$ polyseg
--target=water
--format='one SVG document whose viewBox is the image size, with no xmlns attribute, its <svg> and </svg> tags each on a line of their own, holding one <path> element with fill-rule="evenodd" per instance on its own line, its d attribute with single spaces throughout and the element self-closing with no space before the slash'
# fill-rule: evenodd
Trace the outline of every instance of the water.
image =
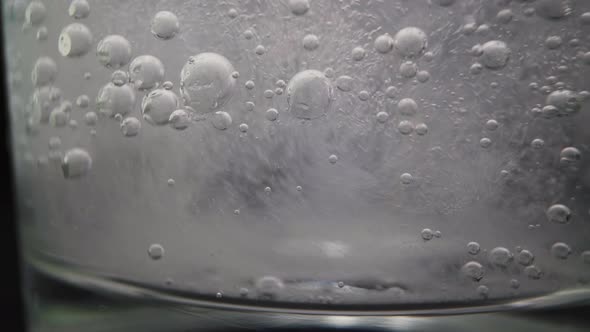
<svg viewBox="0 0 590 332">
<path fill-rule="evenodd" d="M 498 310 L 534 306 L 565 292 L 567 299 L 586 298 L 590 276 L 587 144 L 590 4 L 583 1 L 448 1 L 177 1 L 44 1 L 13 0 L 3 2 L 13 145 L 25 260 L 41 272 L 80 287 L 145 300 L 144 294 L 167 303 L 296 312 L 430 312 Z"/>
</svg>

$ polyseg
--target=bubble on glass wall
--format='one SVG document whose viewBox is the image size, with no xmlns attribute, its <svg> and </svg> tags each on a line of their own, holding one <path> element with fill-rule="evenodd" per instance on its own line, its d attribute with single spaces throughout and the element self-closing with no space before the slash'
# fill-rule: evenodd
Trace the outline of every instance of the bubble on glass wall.
<svg viewBox="0 0 590 332">
<path fill-rule="evenodd" d="M 405 78 L 412 78 L 416 76 L 417 74 L 417 66 L 415 62 L 410 61 L 406 61 L 401 64 L 399 70 L 401 76 Z"/>
<path fill-rule="evenodd" d="M 52 110 L 49 117 L 49 123 L 52 127 L 59 128 L 66 126 L 68 122 L 69 118 L 69 116 L 61 107 L 57 107 Z"/>
<path fill-rule="evenodd" d="M 413 116 L 417 113 L 418 107 L 418 106 L 414 99 L 410 98 L 403 98 L 398 102 L 397 107 L 401 115 L 408 116 Z"/>
<path fill-rule="evenodd" d="M 55 81 L 58 72 L 57 65 L 53 59 L 46 56 L 42 56 L 36 60 L 33 66 L 31 73 L 31 79 L 34 85 L 38 87 L 51 84 Z"/>
<path fill-rule="evenodd" d="M 288 0 L 288 5 L 291 11 L 294 15 L 299 16 L 306 14 L 309 11 L 310 7 L 310 1 L 308 0 Z"/>
<path fill-rule="evenodd" d="M 550 118 L 558 116 L 566 116 L 578 113 L 580 111 L 581 107 L 580 101 L 576 93 L 572 91 L 564 89 L 565 90 L 557 90 L 550 93 L 546 98 L 546 102 L 547 106 L 552 106 L 556 108 L 549 111 L 543 111 L 545 117 Z"/>
<path fill-rule="evenodd" d="M 162 245 L 158 244 L 151 244 L 148 249 L 148 254 L 151 259 L 156 260 L 162 259 L 164 255 L 164 249 Z"/>
<path fill-rule="evenodd" d="M 377 52 L 382 54 L 389 53 L 393 48 L 394 41 L 392 37 L 388 34 L 384 34 L 377 37 L 374 42 L 374 47 Z"/>
<path fill-rule="evenodd" d="M 477 255 L 480 251 L 481 248 L 479 243 L 475 242 L 472 241 L 467 244 L 467 252 L 471 255 Z"/>
<path fill-rule="evenodd" d="M 303 37 L 303 46 L 305 50 L 311 51 L 315 50 L 319 47 L 320 43 L 319 38 L 315 35 L 313 34 L 309 34 Z"/>
<path fill-rule="evenodd" d="M 485 271 L 482 265 L 478 262 L 474 261 L 470 261 L 470 262 L 465 263 L 461 269 L 462 273 L 467 277 L 475 281 L 478 281 L 482 279 L 485 273 Z"/>
<path fill-rule="evenodd" d="M 407 185 L 412 183 L 414 179 L 412 175 L 409 173 L 404 173 L 400 175 L 400 179 L 401 183 Z"/>
<path fill-rule="evenodd" d="M 414 128 L 414 127 L 413 123 L 407 120 L 404 120 L 400 121 L 397 127 L 398 131 L 402 134 L 405 135 L 409 135 L 413 132 Z"/>
<path fill-rule="evenodd" d="M 92 46 L 93 41 L 93 37 L 91 32 L 86 25 L 79 23 L 71 23 L 62 30 L 58 38 L 58 48 L 59 52 L 62 56 L 73 57 L 77 57 L 82 56 L 88 53 Z"/>
<path fill-rule="evenodd" d="M 105 37 L 98 43 L 96 52 L 99 63 L 110 69 L 118 69 L 128 64 L 131 59 L 132 54 L 131 45 L 129 41 L 125 37 L 118 35 L 109 35 Z"/>
<path fill-rule="evenodd" d="M 346 75 L 342 75 L 337 78 L 335 83 L 336 83 L 337 88 L 342 91 L 347 92 L 351 91 L 353 89 L 354 79 L 351 77 Z"/>
<path fill-rule="evenodd" d="M 562 204 L 554 204 L 547 209 L 546 214 L 549 221 L 554 222 L 560 224 L 565 224 L 569 222 L 572 214 L 570 209 L 566 206 Z"/>
<path fill-rule="evenodd" d="M 431 229 L 427 228 L 426 228 L 422 230 L 420 234 L 422 238 L 424 241 L 428 241 L 432 239 L 434 237 L 434 233 Z"/>
<path fill-rule="evenodd" d="M 271 108 L 267 110 L 265 114 L 266 119 L 270 121 L 274 121 L 278 119 L 279 115 L 278 111 L 276 109 L 272 108 Z"/>
<path fill-rule="evenodd" d="M 186 110 L 182 109 L 177 109 L 171 113 L 169 118 L 168 121 L 172 127 L 173 128 L 179 130 L 183 130 L 187 128 L 190 124 L 191 122 L 190 115 Z"/>
<path fill-rule="evenodd" d="M 365 49 L 359 46 L 358 46 L 354 48 L 353 48 L 351 52 L 352 59 L 355 61 L 360 61 L 364 59 L 366 55 L 366 53 Z"/>
<path fill-rule="evenodd" d="M 421 55 L 424 51 L 427 46 L 427 36 L 425 32 L 418 28 L 414 27 L 406 27 L 397 32 L 393 38 L 393 42 L 396 50 L 401 56 L 406 57 L 415 57 Z"/>
<path fill-rule="evenodd" d="M 163 125 L 167 124 L 173 112 L 179 108 L 179 100 L 175 93 L 172 91 L 164 89 L 156 89 L 147 94 L 142 101 L 141 108 L 144 119 L 149 123 L 153 125 Z"/>
<path fill-rule="evenodd" d="M 552 255 L 556 258 L 561 259 L 567 259 L 569 255 L 570 255 L 572 251 L 570 247 L 570 246 L 565 243 L 561 242 L 557 242 L 552 245 L 550 250 Z"/>
<path fill-rule="evenodd" d="M 129 74 L 130 82 L 139 90 L 147 90 L 159 87 L 159 85 L 163 82 L 165 73 L 164 66 L 162 62 L 157 57 L 150 55 L 141 55 L 132 60 L 129 66 Z"/>
<path fill-rule="evenodd" d="M 424 123 L 420 123 L 416 125 L 414 131 L 415 129 L 416 134 L 420 136 L 423 136 L 427 134 L 429 129 L 427 125 Z"/>
<path fill-rule="evenodd" d="M 563 41 L 561 37 L 557 36 L 549 36 L 545 41 L 545 45 L 548 49 L 553 50 L 557 49 L 558 48 L 562 45 Z"/>
<path fill-rule="evenodd" d="M 266 48 L 262 45 L 257 45 L 255 48 L 255 54 L 259 55 L 260 56 L 265 54 L 266 52 Z"/>
<path fill-rule="evenodd" d="M 110 117 L 114 117 L 117 114 L 125 115 L 131 112 L 135 103 L 135 94 L 132 88 L 128 85 L 118 86 L 110 82 L 109 82 L 99 90 L 96 100 L 96 107 L 99 113 Z"/>
<path fill-rule="evenodd" d="M 244 123 L 243 123 L 239 125 L 239 128 L 240 132 L 245 133 L 247 132 L 249 128 L 248 124 Z"/>
<path fill-rule="evenodd" d="M 496 247 L 491 250 L 488 256 L 490 263 L 496 266 L 502 267 L 506 267 L 508 264 L 512 262 L 514 255 L 507 248 L 501 247 Z"/>
<path fill-rule="evenodd" d="M 497 13 L 496 18 L 497 21 L 503 24 L 507 24 L 513 20 L 514 15 L 511 9 L 502 9 Z"/>
<path fill-rule="evenodd" d="M 90 155 L 86 150 L 79 148 L 74 148 L 67 151 L 64 156 L 61 167 L 64 177 L 70 179 L 79 178 L 85 176 L 92 167 L 92 159 Z"/>
<path fill-rule="evenodd" d="M 481 61 L 484 66 L 490 69 L 500 69 L 506 66 L 510 56 L 510 50 L 507 45 L 504 41 L 493 40 L 489 41 L 482 45 L 482 54 L 480 58 Z"/>
<path fill-rule="evenodd" d="M 221 55 L 214 53 L 201 53 L 190 57 L 183 67 L 180 76 L 180 89 L 184 104 L 190 106 L 197 112 L 202 114 L 212 112 L 226 104 L 230 99 L 234 93 L 236 80 L 231 76 L 235 69 L 228 59 Z"/>
<path fill-rule="evenodd" d="M 315 119 L 325 114 L 329 109 L 332 99 L 332 87 L 330 82 L 326 76 L 322 72 L 315 70 L 305 70 L 292 77 L 287 86 L 287 98 L 289 107 L 289 111 L 294 117 L 302 119 Z"/>
<path fill-rule="evenodd" d="M 160 39 L 167 40 L 172 38 L 178 33 L 180 28 L 179 21 L 176 15 L 169 11 L 158 11 L 153 18 L 151 24 L 151 31 L 154 36 Z"/>
<path fill-rule="evenodd" d="M 218 111 L 213 114 L 211 121 L 212 123 L 215 128 L 220 130 L 224 130 L 228 129 L 231 125 L 233 120 L 230 114 L 226 112 L 222 111 Z"/>
<path fill-rule="evenodd" d="M 333 154 L 328 157 L 328 161 L 332 164 L 334 164 L 338 162 L 339 158 L 337 155 Z"/>
<path fill-rule="evenodd" d="M 33 124 L 48 123 L 50 114 L 52 110 L 58 106 L 61 102 L 61 90 L 58 88 L 50 85 L 38 88 L 34 90 L 31 100 L 31 114 L 30 119 Z"/>
<path fill-rule="evenodd" d="M 379 123 L 384 123 L 388 120 L 389 116 L 390 115 L 386 112 L 382 111 L 376 114 L 376 118 Z"/>
<path fill-rule="evenodd" d="M 137 136 L 139 133 L 141 129 L 141 123 L 137 118 L 133 117 L 126 117 L 120 124 L 120 129 L 124 136 L 129 137 Z"/>
<path fill-rule="evenodd" d="M 263 92 L 263 94 L 264 98 L 268 99 L 272 99 L 273 98 L 275 94 L 273 90 L 268 89 Z"/>
<path fill-rule="evenodd" d="M 68 11 L 68 15 L 76 19 L 82 19 L 87 17 L 90 13 L 90 6 L 87 0 L 72 0 L 69 6 Z"/>
<path fill-rule="evenodd" d="M 128 83 L 129 81 L 129 77 L 128 73 L 122 70 L 115 70 L 111 75 L 111 82 L 116 86 L 122 86 Z"/>
<path fill-rule="evenodd" d="M 98 117 L 96 113 L 92 111 L 88 112 L 87 112 L 84 117 L 85 123 L 88 126 L 95 126 L 98 120 Z"/>
<path fill-rule="evenodd" d="M 38 1 L 32 1 L 27 5 L 25 12 L 25 22 L 30 25 L 36 26 L 42 23 L 45 19 L 47 14 L 47 10 L 45 6 L 42 2 Z"/>
<path fill-rule="evenodd" d="M 526 266 L 531 265 L 533 262 L 535 257 L 531 251 L 524 249 L 526 250 L 521 250 L 516 256 L 516 261 L 520 264 Z"/>
</svg>

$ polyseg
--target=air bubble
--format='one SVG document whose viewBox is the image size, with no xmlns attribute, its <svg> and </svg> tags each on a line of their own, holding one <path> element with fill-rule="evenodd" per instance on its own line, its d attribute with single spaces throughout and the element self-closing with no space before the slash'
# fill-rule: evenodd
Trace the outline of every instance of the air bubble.
<svg viewBox="0 0 590 332">
<path fill-rule="evenodd" d="M 388 86 L 385 91 L 385 95 L 389 98 L 392 99 L 396 97 L 398 92 L 397 88 L 393 86 Z"/>
<path fill-rule="evenodd" d="M 416 79 L 421 83 L 425 83 L 425 82 L 429 81 L 430 77 L 430 73 L 428 71 L 422 70 L 423 71 L 418 71 L 416 75 Z"/>
<path fill-rule="evenodd" d="M 162 83 L 162 88 L 168 90 L 172 90 L 174 86 L 174 84 L 170 81 L 166 81 Z"/>
<path fill-rule="evenodd" d="M 238 13 L 236 9 L 234 8 L 232 8 L 228 10 L 228 17 L 232 18 L 232 19 L 237 17 L 238 15 Z"/>
<path fill-rule="evenodd" d="M 243 123 L 239 125 L 239 129 L 242 133 L 246 133 L 248 131 L 249 127 L 247 124 Z"/>
<path fill-rule="evenodd" d="M 409 173 L 403 173 L 402 175 L 401 173 L 400 179 L 401 183 L 407 185 L 412 183 L 413 181 L 413 176 Z"/>
<path fill-rule="evenodd" d="M 386 112 L 382 111 L 376 114 L 376 118 L 379 123 L 384 123 L 388 120 L 389 116 L 390 115 Z"/>
<path fill-rule="evenodd" d="M 138 135 L 141 128 L 141 123 L 137 118 L 133 117 L 127 117 L 121 122 L 120 127 L 122 134 L 127 137 L 132 137 Z"/>
<path fill-rule="evenodd" d="M 288 4 L 290 9 L 293 14 L 298 16 L 306 14 L 310 8 L 310 4 L 309 0 L 289 0 Z"/>
<path fill-rule="evenodd" d="M 421 136 L 426 135 L 428 131 L 428 127 L 426 124 L 422 123 L 416 125 L 415 130 L 416 134 Z"/>
<path fill-rule="evenodd" d="M 578 162 L 581 158 L 581 153 L 577 148 L 573 147 L 565 147 L 560 153 L 560 160 L 563 162 L 571 164 Z"/>
<path fill-rule="evenodd" d="M 36 26 L 43 22 L 46 16 L 46 7 L 42 2 L 38 1 L 31 1 L 28 5 L 25 11 L 25 22 L 29 25 Z"/>
<path fill-rule="evenodd" d="M 265 114 L 266 119 L 270 121 L 274 121 L 278 119 L 279 114 L 277 110 L 273 108 L 269 109 L 268 109 Z"/>
<path fill-rule="evenodd" d="M 60 128 L 66 126 L 69 119 L 69 115 L 60 108 L 56 108 L 51 111 L 49 119 L 49 122 L 52 127 Z"/>
<path fill-rule="evenodd" d="M 100 89 L 96 101 L 96 106 L 98 111 L 102 114 L 112 117 L 116 114 L 126 115 L 131 112 L 135 104 L 135 94 L 133 89 L 126 85 L 121 86 L 117 86 L 112 83 L 109 83 Z"/>
<path fill-rule="evenodd" d="M 546 211 L 546 215 L 549 221 L 556 222 L 554 223 L 564 224 L 569 222 L 571 218 L 571 211 L 567 206 L 560 204 L 554 204 Z"/>
<path fill-rule="evenodd" d="M 148 254 L 150 258 L 154 260 L 158 260 L 162 258 L 164 255 L 164 249 L 162 245 L 158 244 L 153 244 L 149 246 L 148 250 Z"/>
<path fill-rule="evenodd" d="M 64 156 L 61 167 L 65 178 L 79 178 L 85 176 L 91 168 L 92 164 L 92 159 L 87 151 L 83 149 L 79 148 L 74 148 L 67 151 Z"/>
<path fill-rule="evenodd" d="M 492 143 L 491 139 L 486 137 L 480 139 L 480 146 L 485 149 L 490 147 Z"/>
<path fill-rule="evenodd" d="M 234 71 L 232 64 L 224 56 L 214 53 L 203 53 L 190 57 L 188 62 L 182 67 L 180 89 L 185 105 L 190 106 L 200 114 L 212 112 L 225 104 L 233 95 L 235 88 L 235 80 L 231 75 Z"/>
<path fill-rule="evenodd" d="M 496 16 L 497 21 L 503 24 L 506 24 L 513 20 L 513 14 L 511 10 L 509 9 L 503 9 L 498 12 Z"/>
<path fill-rule="evenodd" d="M 520 264 L 526 266 L 527 266 L 532 264 L 534 260 L 534 256 L 533 253 L 528 250 L 522 250 L 517 254 L 516 261 Z"/>
<path fill-rule="evenodd" d="M 538 16 L 548 19 L 560 19 L 569 15 L 570 15 L 573 10 L 571 0 L 536 0 L 535 11 Z"/>
<path fill-rule="evenodd" d="M 88 17 L 88 16 L 90 12 L 90 8 L 89 4 L 87 0 L 72 0 L 69 6 L 68 11 L 69 16 L 74 18 L 77 19 L 82 19 Z"/>
<path fill-rule="evenodd" d="M 247 89 L 251 90 L 255 88 L 255 83 L 251 80 L 247 80 L 249 81 L 246 81 L 244 85 L 246 89 Z"/>
<path fill-rule="evenodd" d="M 428 228 L 426 228 L 421 231 L 421 236 L 424 241 L 428 241 L 432 239 L 434 235 L 432 230 Z"/>
<path fill-rule="evenodd" d="M 88 126 L 95 126 L 98 120 L 98 117 L 96 113 L 91 111 L 86 113 L 84 119 L 85 117 L 85 124 Z"/>
<path fill-rule="evenodd" d="M 163 63 L 157 58 L 150 55 L 143 55 L 135 58 L 129 66 L 130 82 L 134 84 L 135 88 L 139 90 L 147 90 L 156 88 L 161 84 L 164 79 L 165 72 Z"/>
<path fill-rule="evenodd" d="M 129 82 L 129 78 L 127 72 L 121 70 L 117 70 L 112 73 L 111 78 L 111 82 L 116 86 L 123 86 L 123 85 L 128 83 Z"/>
<path fill-rule="evenodd" d="M 255 49 L 255 53 L 260 56 L 264 54 L 266 51 L 265 47 L 262 45 L 257 45 Z"/>
<path fill-rule="evenodd" d="M 541 278 L 543 274 L 543 273 L 539 268 L 534 265 L 529 265 L 531 266 L 527 266 L 524 270 L 524 272 L 530 280 L 531 279 L 536 280 Z"/>
<path fill-rule="evenodd" d="M 108 35 L 98 43 L 96 52 L 99 63 L 106 67 L 112 69 L 118 69 L 126 65 L 131 59 L 131 46 L 128 40 L 122 36 L 118 35 Z"/>
<path fill-rule="evenodd" d="M 152 91 L 143 98 L 141 106 L 142 114 L 145 120 L 152 125 L 163 125 L 167 124 L 173 112 L 178 109 L 179 105 L 178 98 L 174 92 L 166 89 L 157 89 Z"/>
<path fill-rule="evenodd" d="M 55 81 L 58 71 L 57 66 L 54 60 L 49 57 L 44 56 L 37 59 L 33 67 L 31 74 L 31 79 L 33 83 L 36 87 L 43 86 L 51 84 Z"/>
<path fill-rule="evenodd" d="M 495 41 L 490 41 L 483 44 L 482 49 L 481 61 L 483 65 L 490 69 L 500 69 L 504 67 L 507 63 L 510 55 L 510 51 L 506 44 L 502 41 L 494 40 Z"/>
<path fill-rule="evenodd" d="M 353 78 L 349 76 L 344 75 L 339 77 L 336 80 L 336 85 L 339 90 L 346 92 L 351 91 L 353 88 L 353 82 L 354 82 Z"/>
<path fill-rule="evenodd" d="M 414 130 L 414 126 L 413 125 L 410 121 L 404 120 L 403 120 L 399 122 L 398 127 L 397 127 L 399 132 L 404 135 L 409 135 Z"/>
<path fill-rule="evenodd" d="M 264 188 L 264 192 L 268 195 L 272 192 L 272 189 L 271 188 L 267 186 L 267 187 Z"/>
<path fill-rule="evenodd" d="M 586 264 L 590 264 L 590 250 L 589 252 L 588 250 L 581 253 L 582 262 Z"/>
<path fill-rule="evenodd" d="M 554 244 L 553 244 L 551 248 L 551 254 L 556 258 L 563 259 L 567 259 L 568 257 L 571 253 L 571 248 L 566 244 L 562 242 L 558 242 Z"/>
<path fill-rule="evenodd" d="M 467 277 L 475 281 L 480 281 L 483 277 L 485 272 L 482 265 L 479 263 L 475 261 L 470 261 L 463 265 L 461 269 L 462 273 Z"/>
<path fill-rule="evenodd" d="M 546 104 L 553 106 L 557 109 L 551 111 L 558 111 L 549 113 L 544 112 L 546 117 L 565 116 L 577 113 L 581 109 L 581 105 L 575 93 L 569 90 L 557 90 L 549 94 L 546 99 Z"/>
<path fill-rule="evenodd" d="M 359 92 L 358 97 L 361 101 L 367 101 L 370 97 L 369 91 L 363 90 Z"/>
<path fill-rule="evenodd" d="M 213 114 L 212 121 L 211 119 L 212 123 L 215 128 L 220 130 L 224 130 L 228 129 L 231 125 L 232 123 L 232 119 L 229 113 L 221 111 L 218 111 Z"/>
<path fill-rule="evenodd" d="M 248 40 L 252 39 L 254 36 L 254 32 L 252 30 L 248 29 L 246 30 L 245 30 L 243 34 L 245 39 Z"/>
<path fill-rule="evenodd" d="M 172 112 L 169 117 L 168 121 L 172 127 L 173 128 L 179 130 L 183 130 L 187 128 L 190 124 L 191 120 L 189 115 L 187 111 L 183 109 L 177 109 Z"/>
<path fill-rule="evenodd" d="M 557 36 L 549 36 L 545 41 L 545 46 L 549 49 L 553 50 L 559 48 L 562 44 L 563 42 L 561 37 Z"/>
<path fill-rule="evenodd" d="M 287 99 L 289 106 L 289 112 L 297 118 L 304 119 L 314 119 L 323 115 L 328 111 L 332 98 L 332 87 L 327 77 L 321 72 L 314 70 L 306 70 L 296 74 L 289 82 L 287 86 Z"/>
<path fill-rule="evenodd" d="M 167 185 L 170 187 L 174 187 L 175 185 L 175 180 L 171 178 L 170 177 L 167 181 Z"/>
<path fill-rule="evenodd" d="M 59 35 L 58 44 L 58 50 L 62 56 L 73 57 L 78 57 L 87 54 L 92 46 L 93 38 L 92 34 L 88 28 L 84 24 L 78 23 L 72 23 L 64 28 Z"/>
<path fill-rule="evenodd" d="M 455 3 L 455 0 L 434 0 L 432 1 L 440 6 L 445 7 L 446 7 L 450 6 Z"/>
<path fill-rule="evenodd" d="M 333 154 L 329 156 L 328 160 L 331 164 L 335 164 L 338 160 L 339 159 L 337 155 Z"/>
<path fill-rule="evenodd" d="M 531 143 L 531 147 L 535 149 L 539 149 L 543 148 L 545 144 L 544 140 L 537 138 L 538 139 L 534 139 Z"/>
<path fill-rule="evenodd" d="M 418 107 L 417 103 L 412 99 L 410 98 L 404 98 L 399 101 L 397 106 L 400 113 L 401 114 L 407 116 L 413 116 L 417 113 Z"/>
<path fill-rule="evenodd" d="M 89 105 L 90 101 L 88 96 L 86 95 L 81 95 L 77 97 L 76 101 L 76 105 L 81 108 L 87 108 Z"/>
<path fill-rule="evenodd" d="M 268 99 L 272 99 L 273 98 L 275 94 L 273 93 L 275 92 L 269 89 L 268 89 L 263 92 L 263 96 Z"/>
<path fill-rule="evenodd" d="M 493 119 L 491 119 L 486 122 L 485 127 L 488 131 L 494 131 L 499 127 L 499 123 L 495 120 Z"/>
<path fill-rule="evenodd" d="M 514 289 L 518 289 L 520 286 L 520 282 L 516 279 L 511 279 L 509 282 L 510 287 Z"/>
<path fill-rule="evenodd" d="M 485 298 L 489 295 L 489 289 L 488 287 L 484 285 L 479 285 L 476 290 L 479 295 Z"/>
<path fill-rule="evenodd" d="M 507 249 L 503 247 L 496 247 L 490 251 L 489 256 L 488 258 L 491 264 L 502 267 L 506 267 L 512 260 L 513 258 L 513 254 Z"/>
<path fill-rule="evenodd" d="M 364 59 L 366 55 L 366 52 L 364 48 L 360 47 L 355 47 L 351 52 L 352 59 L 355 61 L 360 61 Z"/>
<path fill-rule="evenodd" d="M 152 20 L 151 25 L 151 32 L 156 38 L 167 40 L 173 38 L 179 31 L 179 22 L 177 17 L 174 13 L 167 11 L 161 11 L 156 14 Z"/>
<path fill-rule="evenodd" d="M 394 42 L 392 37 L 388 34 L 384 34 L 377 37 L 374 42 L 374 46 L 377 52 L 384 54 L 390 52 L 393 48 L 393 46 Z"/>
<path fill-rule="evenodd" d="M 402 77 L 407 78 L 412 78 L 416 76 L 417 72 L 417 67 L 415 63 L 411 61 L 406 61 L 401 64 L 399 70 Z"/>
<path fill-rule="evenodd" d="M 307 34 L 303 39 L 303 48 L 309 51 L 312 51 L 318 48 L 320 43 L 319 38 L 315 35 L 311 34 Z"/>
<path fill-rule="evenodd" d="M 250 101 L 249 101 L 245 103 L 245 107 L 246 111 L 250 111 L 248 112 L 254 111 L 255 107 L 255 103 Z"/>
<path fill-rule="evenodd" d="M 418 56 L 423 53 L 427 45 L 427 37 L 425 33 L 421 29 L 414 27 L 407 27 L 402 29 L 395 35 L 394 40 L 394 45 L 396 49 L 399 54 L 405 57 L 414 57 Z"/>
<path fill-rule="evenodd" d="M 475 242 L 469 242 L 467 245 L 467 250 L 470 255 L 476 255 L 478 254 L 480 250 L 480 246 L 479 243 Z"/>
</svg>

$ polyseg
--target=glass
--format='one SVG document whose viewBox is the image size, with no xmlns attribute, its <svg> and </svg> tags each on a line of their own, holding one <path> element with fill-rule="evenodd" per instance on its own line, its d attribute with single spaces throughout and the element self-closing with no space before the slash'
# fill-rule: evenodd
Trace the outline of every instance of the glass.
<svg viewBox="0 0 590 332">
<path fill-rule="evenodd" d="M 189 311 L 204 308 L 251 313 L 350 315 L 449 314 L 563 306 L 588 300 L 590 266 L 588 105 L 590 64 L 590 2 L 569 0 L 499 1 L 474 0 L 374 1 L 367 0 L 325 1 L 301 0 L 269 1 L 12 0 L 3 2 L 3 22 L 10 100 L 10 118 L 23 257 L 28 275 L 29 311 L 43 322 L 47 288 L 56 283 L 116 297 L 118 303 L 163 304 Z"/>
</svg>

